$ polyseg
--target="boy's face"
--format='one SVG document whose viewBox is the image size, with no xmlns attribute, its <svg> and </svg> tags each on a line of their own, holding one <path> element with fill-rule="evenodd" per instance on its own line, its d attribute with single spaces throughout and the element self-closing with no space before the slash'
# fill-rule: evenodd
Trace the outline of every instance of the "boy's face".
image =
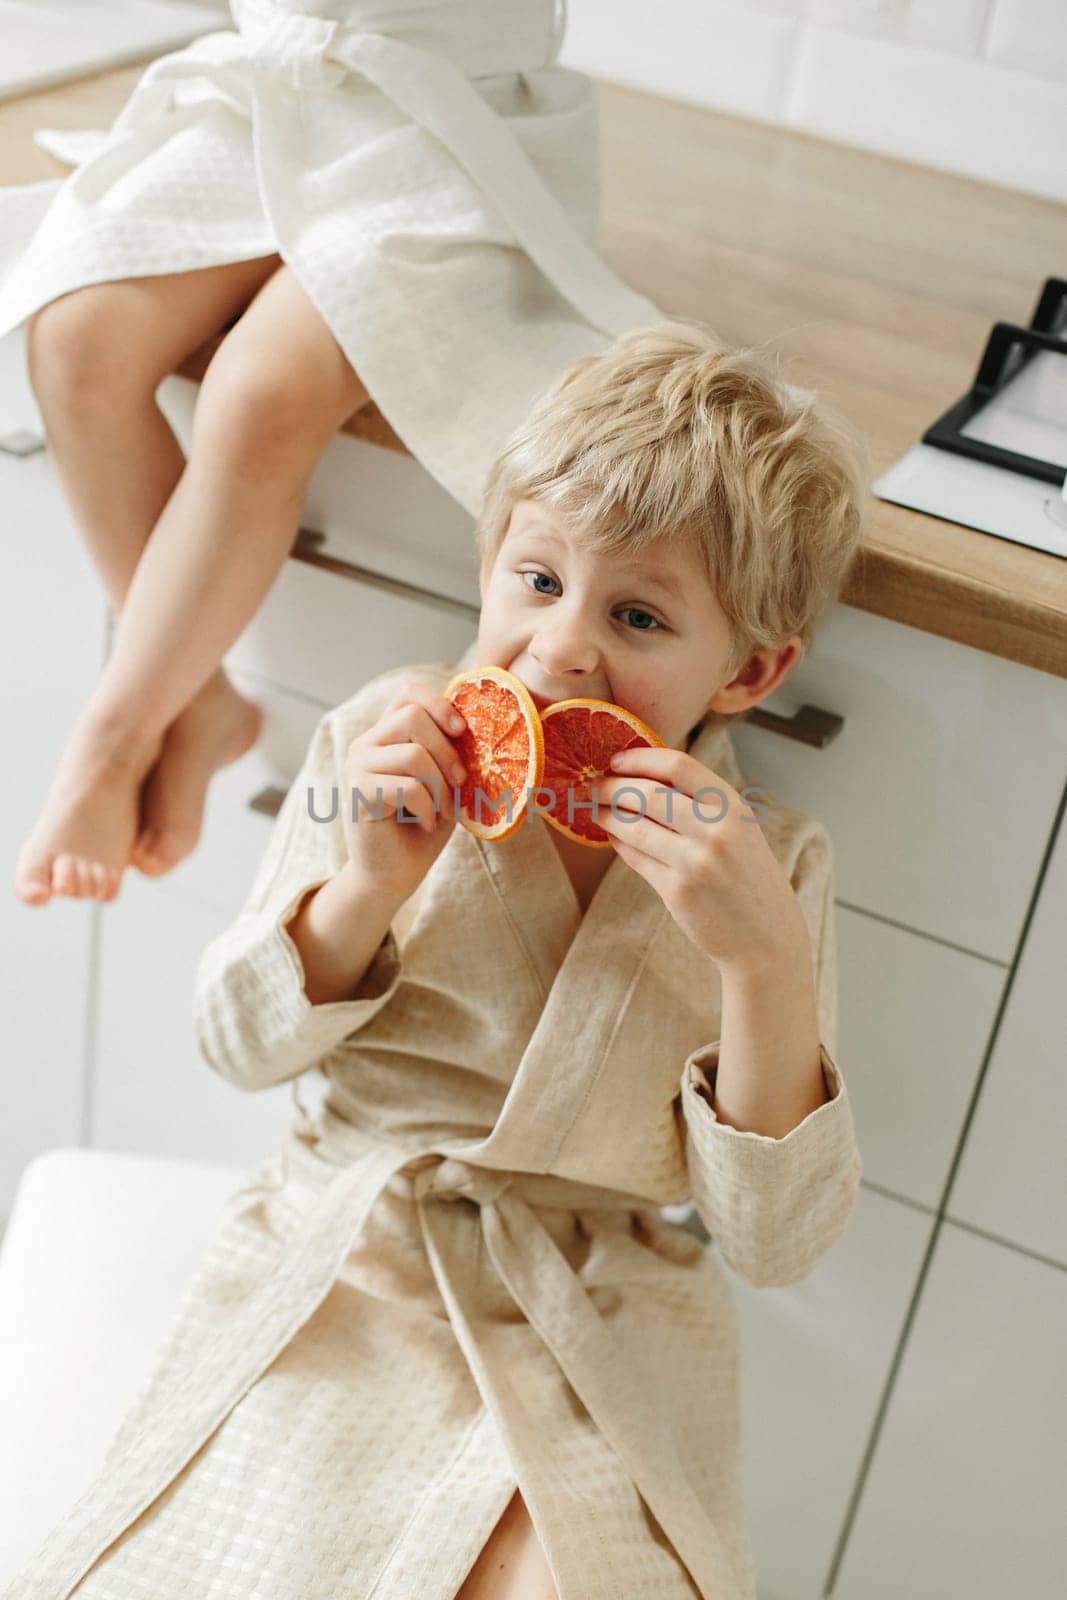
<svg viewBox="0 0 1067 1600">
<path fill-rule="evenodd" d="M 574 539 L 560 515 L 543 502 L 522 499 L 514 507 L 505 538 L 490 569 L 482 567 L 479 662 L 508 669 L 527 686 L 540 710 L 561 699 L 587 697 L 616 703 L 646 722 L 667 745 L 684 750 L 689 732 L 709 708 L 724 712 L 742 711 L 772 691 L 799 654 L 799 638 L 782 652 L 761 652 L 726 686 L 723 681 L 731 644 L 729 625 L 694 550 L 656 542 L 633 558 L 591 550 Z"/>
</svg>

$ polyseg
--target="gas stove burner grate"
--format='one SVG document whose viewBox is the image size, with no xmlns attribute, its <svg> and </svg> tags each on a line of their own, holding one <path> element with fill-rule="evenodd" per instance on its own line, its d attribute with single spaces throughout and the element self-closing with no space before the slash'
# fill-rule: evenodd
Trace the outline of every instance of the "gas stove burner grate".
<svg viewBox="0 0 1067 1600">
<path fill-rule="evenodd" d="M 972 388 L 923 434 L 923 443 L 1062 487 L 1067 471 L 1063 463 L 1015 450 L 984 436 L 977 421 L 999 397 L 1005 397 L 1010 387 L 1017 388 L 1039 352 L 1061 357 L 1067 356 L 1067 279 L 1047 279 L 1028 327 L 998 321 L 991 331 Z M 1040 382 L 1031 385 L 1025 401 L 1032 425 L 1041 425 L 1041 417 L 1034 412 L 1034 401 L 1040 398 Z M 1067 408 L 1058 417 L 1050 416 L 1045 423 L 1049 432 L 1058 427 L 1067 442 Z M 1057 381 L 1067 385 L 1067 368 Z"/>
</svg>

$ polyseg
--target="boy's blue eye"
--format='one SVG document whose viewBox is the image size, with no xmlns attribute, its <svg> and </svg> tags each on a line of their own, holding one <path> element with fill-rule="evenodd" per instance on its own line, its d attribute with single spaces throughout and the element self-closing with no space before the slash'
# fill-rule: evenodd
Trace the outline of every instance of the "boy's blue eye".
<svg viewBox="0 0 1067 1600">
<path fill-rule="evenodd" d="M 646 618 L 653 623 L 653 628 L 641 627 L 635 628 L 635 631 L 651 632 L 652 631 L 662 631 L 662 625 L 648 613 L 638 608 L 633 607 L 623 608 L 627 611 Z"/>
<path fill-rule="evenodd" d="M 556 581 L 548 578 L 548 575 L 538 571 L 531 571 L 520 574 L 522 578 L 531 577 L 537 579 L 544 578 L 551 583 Z M 540 593 L 545 593 L 546 591 L 540 590 L 535 588 L 535 592 Z"/>
<path fill-rule="evenodd" d="M 662 624 L 649 613 L 640 608 L 634 607 L 624 607 L 623 611 L 646 617 L 654 626 L 650 628 L 643 626 L 632 628 L 631 631 L 643 632 L 664 631 Z M 531 569 L 519 573 L 520 579 L 524 581 L 524 587 L 527 578 L 544 579 L 550 584 L 555 584 L 556 580 L 551 578 L 548 574 Z M 535 586 L 531 589 L 535 594 L 545 595 L 551 592 Z"/>
</svg>

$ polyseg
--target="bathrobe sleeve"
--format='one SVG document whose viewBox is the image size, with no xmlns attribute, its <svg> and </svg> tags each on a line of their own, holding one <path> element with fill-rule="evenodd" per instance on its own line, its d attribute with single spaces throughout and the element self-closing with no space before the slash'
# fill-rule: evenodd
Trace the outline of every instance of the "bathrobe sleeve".
<svg viewBox="0 0 1067 1600">
<path fill-rule="evenodd" d="M 341 808 L 345 804 L 344 759 L 350 740 L 375 721 L 402 682 L 402 673 L 394 671 L 379 676 L 341 706 L 325 713 L 318 723 L 300 771 L 285 796 L 246 904 L 233 924 L 204 948 L 197 968 L 193 1004 L 195 1033 L 203 1058 L 220 1075 L 245 1090 L 263 1089 L 298 1076 L 366 1023 L 391 999 L 400 982 L 401 962 L 394 933 L 390 927 L 351 998 L 313 1005 L 304 991 L 305 976 L 298 949 L 285 925 L 308 892 L 333 876 L 347 860 Z M 316 821 L 332 814 L 334 785 L 338 791 L 336 813 L 331 821 Z M 310 813 L 308 789 L 313 789 L 314 818 Z"/>
<path fill-rule="evenodd" d="M 680 1083 L 686 1157 L 693 1202 L 709 1235 L 730 1267 L 754 1286 L 785 1285 L 805 1277 L 843 1234 L 858 1193 L 861 1165 L 847 1089 L 830 1051 L 836 1051 L 836 967 L 832 851 L 827 831 L 817 824 L 800 851 L 790 880 L 807 920 L 815 962 L 821 1065 L 829 1098 L 780 1139 L 737 1129 L 719 1121 L 711 1105 L 721 1040 L 694 1051 L 685 1061 Z"/>
</svg>

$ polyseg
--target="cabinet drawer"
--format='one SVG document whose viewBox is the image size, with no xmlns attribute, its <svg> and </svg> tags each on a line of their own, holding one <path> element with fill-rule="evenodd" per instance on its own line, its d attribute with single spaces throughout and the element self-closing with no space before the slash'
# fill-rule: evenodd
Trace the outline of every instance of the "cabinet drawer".
<svg viewBox="0 0 1067 1600">
<path fill-rule="evenodd" d="M 1067 1031 L 1063 986 L 1067 941 L 1067 822 L 1062 822 L 1049 864 L 948 1204 L 949 1214 L 1067 1265 L 1067 1165 L 1064 1160 L 1064 1130 L 1067 1124 Z"/>
<path fill-rule="evenodd" d="M 944 1600 L 946 1596 L 999 1600 L 1009 1594 L 1029 1599 L 1062 1592 L 1067 1560 L 1067 1528 L 1062 1505 L 1065 1473 L 1062 1332 L 1067 1316 L 1067 1274 L 947 1223 L 941 1232 L 834 1589 L 835 1600 Z"/>
<path fill-rule="evenodd" d="M 853 1107 L 864 1180 L 934 1209 L 939 1205 L 990 1034 L 1006 976 L 1006 967 L 841 906 L 836 909 L 839 980 L 839 1059 Z"/>
<path fill-rule="evenodd" d="M 289 560 L 254 618 L 227 657 L 227 663 L 257 673 L 276 684 L 334 706 L 351 696 L 365 681 L 390 668 L 416 662 L 458 660 L 476 632 L 476 626 L 461 616 L 446 614 L 419 603 Z"/>
<path fill-rule="evenodd" d="M 841 604 L 822 626 L 809 656 L 759 709 L 791 715 L 805 702 L 845 718 L 841 734 L 820 749 L 756 726 L 740 726 L 732 735 L 745 776 L 824 822 L 834 840 L 837 899 L 1002 962 L 1010 962 L 1050 832 L 1067 769 L 1067 681 Z"/>
<path fill-rule="evenodd" d="M 740 1319 L 745 1497 L 750 1514 L 758 1593 L 779 1600 L 810 1600 L 826 1592 L 823 1587 L 934 1219 L 919 1210 L 861 1188 L 846 1234 L 806 1278 L 793 1285 L 758 1288 L 730 1274 Z"/>
<path fill-rule="evenodd" d="M 97 1008 L 91 1100 L 90 1144 L 102 1148 L 249 1167 L 261 1160 L 279 1144 L 294 1112 L 290 1083 L 252 1094 L 237 1089 L 216 1074 L 199 1053 L 192 1026 L 192 1001 L 196 969 L 203 947 L 225 927 L 227 917 L 167 888 L 165 879 L 149 880 L 128 872 L 118 899 L 101 907 Z"/>
</svg>

